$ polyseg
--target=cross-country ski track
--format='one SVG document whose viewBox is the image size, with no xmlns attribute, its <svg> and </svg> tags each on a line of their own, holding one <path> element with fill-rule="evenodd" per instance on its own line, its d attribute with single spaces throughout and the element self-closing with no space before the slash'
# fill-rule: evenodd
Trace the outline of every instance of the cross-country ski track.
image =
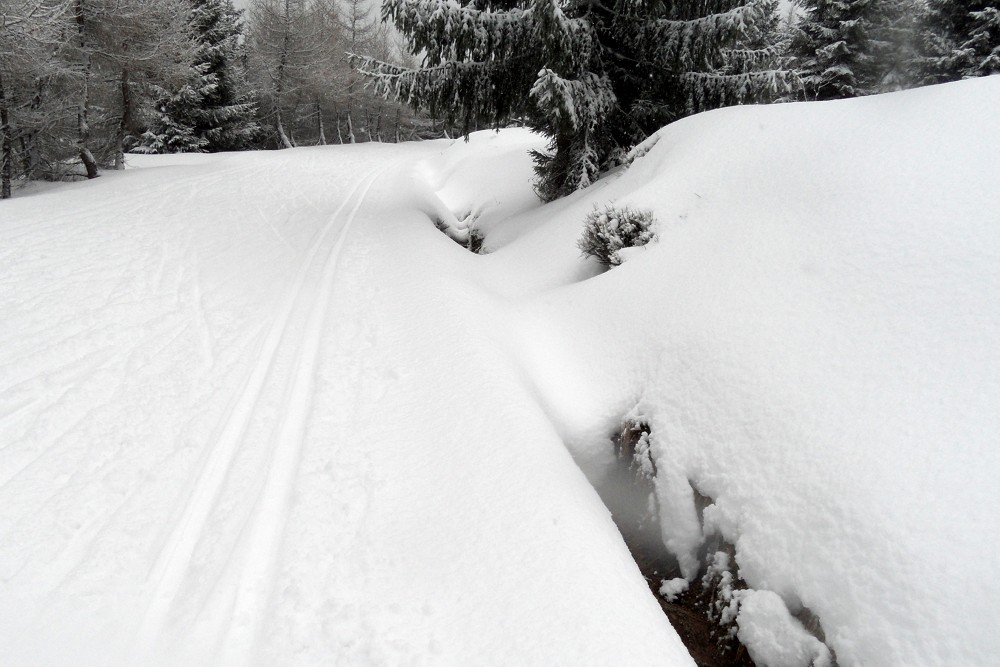
<svg viewBox="0 0 1000 667">
<path fill-rule="evenodd" d="M 472 257 L 433 228 L 429 215 L 440 205 L 430 184 L 435 147 L 362 146 L 273 153 L 134 160 L 137 168 L 11 202 L 22 220 L 0 227 L 5 314 L 0 355 L 1 438 L 0 478 L 0 636 L 17 664 L 318 664 L 431 664 L 468 661 L 489 643 L 551 632 L 576 612 L 572 584 L 581 574 L 543 559 L 526 565 L 519 554 L 551 521 L 600 525 L 597 540 L 615 542 L 609 518 L 595 497 L 582 509 L 570 498 L 536 501 L 543 512 L 511 529 L 507 494 L 551 496 L 545 465 L 557 465 L 588 497 L 593 495 L 540 410 L 526 416 L 497 407 L 530 390 L 514 370 L 498 372 L 480 343 L 499 323 L 471 314 L 481 331 L 449 313 L 491 298 L 472 285 L 451 289 L 428 266 L 465 265 Z M 585 595 L 618 600 L 623 609 L 638 601 L 657 642 L 677 642 L 632 568 L 623 589 L 612 577 Z M 482 428 L 511 434 L 509 451 L 466 454 Z M 524 576 L 565 592 L 539 603 L 514 595 Z M 465 559 L 485 541 L 505 564 L 488 572 Z M 56 198 L 54 216 L 31 210 L 32 197 Z M 429 392 L 442 396 L 442 409 L 433 415 L 423 407 Z M 533 461 L 537 438 L 545 442 L 549 464 Z M 421 318 L 436 327 L 433 335 L 411 336 Z M 598 641 L 611 656 L 621 638 Z M 620 543 L 609 552 L 631 567 Z M 569 556 L 578 550 L 570 540 L 558 548 Z"/>
</svg>

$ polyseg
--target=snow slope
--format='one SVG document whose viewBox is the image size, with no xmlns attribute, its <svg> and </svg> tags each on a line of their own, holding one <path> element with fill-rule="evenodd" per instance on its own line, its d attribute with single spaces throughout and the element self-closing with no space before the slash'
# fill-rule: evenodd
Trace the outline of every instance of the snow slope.
<svg viewBox="0 0 1000 667">
<path fill-rule="evenodd" d="M 753 590 L 776 593 L 793 614 L 815 615 L 840 665 L 991 665 L 1000 653 L 1000 482 L 1000 200 L 996 195 L 1000 174 L 1000 76 L 879 97 L 831 103 L 728 109 L 696 116 L 663 129 L 629 169 L 550 209 L 545 207 L 511 223 L 521 230 L 535 222 L 534 232 L 518 236 L 485 260 L 488 285 L 514 300 L 523 331 L 520 348 L 550 417 L 585 469 L 597 480 L 608 466 L 611 435 L 627 412 L 639 413 L 652 423 L 661 525 L 685 575 L 694 578 L 705 537 L 718 534 L 735 545 L 738 570 Z M 608 202 L 652 209 L 660 220 L 660 241 L 608 273 L 583 282 L 574 243 L 586 212 Z M 759 597 L 741 613 L 740 634 L 760 663 L 809 664 L 765 640 L 755 619 L 774 618 L 774 598 Z M 695 491 L 712 503 L 701 514 Z"/>
<path fill-rule="evenodd" d="M 632 164 L 575 196 L 542 207 L 531 199 L 525 147 L 541 143 L 523 131 L 476 134 L 472 141 L 294 150 L 277 153 L 138 159 L 133 170 L 16 199 L 0 208 L 0 650 L 10 664 L 562 664 L 575 665 L 692 664 L 646 587 L 595 491 L 614 465 L 610 438 L 627 414 L 649 420 L 657 469 L 654 498 L 666 544 L 688 580 L 729 557 L 704 551 L 721 538 L 735 546 L 735 566 L 750 588 L 731 595 L 739 635 L 760 665 L 828 665 L 831 649 L 839 665 L 991 665 L 999 654 L 1000 507 L 1000 304 L 999 77 L 846 102 L 730 109 L 692 117 L 662 130 Z M 660 221 L 660 241 L 606 274 L 580 256 L 575 245 L 585 213 L 609 202 L 653 209 Z M 487 256 L 472 255 L 433 228 L 432 217 L 461 230 L 473 223 L 489 231 Z"/>
</svg>

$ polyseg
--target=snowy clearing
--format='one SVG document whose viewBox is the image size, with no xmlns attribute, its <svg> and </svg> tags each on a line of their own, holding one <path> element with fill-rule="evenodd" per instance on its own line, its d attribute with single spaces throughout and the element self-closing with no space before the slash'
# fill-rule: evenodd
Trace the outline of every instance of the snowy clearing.
<svg viewBox="0 0 1000 667">
<path fill-rule="evenodd" d="M 527 132 L 477 133 L 470 142 L 370 145 L 213 156 L 134 157 L 132 170 L 20 196 L 0 208 L 0 654 L 12 665 L 693 664 L 650 593 L 597 492 L 616 465 L 611 438 L 628 415 L 648 422 L 660 531 L 682 577 L 695 583 L 726 542 L 749 589 L 729 593 L 740 638 L 760 665 L 988 665 L 1000 654 L 1000 513 L 1000 199 L 999 76 L 896 94 L 841 102 L 736 108 L 698 115 L 663 129 L 633 163 L 578 194 L 542 207 L 531 195 L 528 147 L 542 143 Z M 605 274 L 575 246 L 587 212 L 610 203 L 653 210 L 660 239 Z M 434 218 L 461 232 L 473 224 L 487 233 L 487 256 L 472 255 L 434 228 Z"/>
</svg>

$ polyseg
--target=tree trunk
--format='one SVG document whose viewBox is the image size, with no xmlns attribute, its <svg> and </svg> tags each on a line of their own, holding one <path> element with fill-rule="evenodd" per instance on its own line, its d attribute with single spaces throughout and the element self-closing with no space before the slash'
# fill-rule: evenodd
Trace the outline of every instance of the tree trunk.
<svg viewBox="0 0 1000 667">
<path fill-rule="evenodd" d="M 283 148 L 293 148 L 294 145 L 284 129 L 281 111 L 279 106 L 276 113 L 276 121 L 279 140 Z"/>
<path fill-rule="evenodd" d="M 395 124 L 395 130 L 394 134 L 395 138 L 395 143 L 400 143 L 400 111 L 401 110 L 397 109 Z"/>
<path fill-rule="evenodd" d="M 327 141 L 325 135 L 325 131 L 322 108 L 320 102 L 316 101 L 316 108 L 318 127 L 318 141 L 319 145 L 327 145 Z"/>
<path fill-rule="evenodd" d="M 291 20 L 290 13 L 290 0 L 285 0 L 284 5 L 282 44 L 275 84 L 276 127 L 280 143 L 285 148 L 292 148 L 293 144 L 286 133 L 284 128 L 281 112 L 284 94 L 285 82 L 285 70 L 287 65 L 290 47 Z"/>
<path fill-rule="evenodd" d="M 23 171 L 26 177 L 30 179 L 34 177 L 37 172 L 39 160 L 36 140 L 38 133 L 37 129 L 33 128 L 22 133 L 20 138 L 22 155 Z M 41 108 L 43 100 L 44 86 L 42 79 L 36 79 L 36 89 L 29 108 L 32 113 L 36 112 Z"/>
<path fill-rule="evenodd" d="M 11 183 L 13 176 L 13 151 L 9 110 L 7 104 L 2 74 L 0 72 L 0 199 L 9 199 L 12 195 Z"/>
<path fill-rule="evenodd" d="M 356 139 L 354 134 L 351 110 L 350 105 L 348 108 L 347 118 L 348 136 L 350 144 L 356 144 Z"/>
<path fill-rule="evenodd" d="M 77 23 L 79 43 L 83 56 L 83 84 L 78 111 L 78 134 L 77 147 L 80 158 L 86 170 L 87 178 L 92 179 L 98 177 L 98 168 L 96 160 L 89 147 L 90 136 L 89 115 L 90 101 L 89 88 L 92 66 L 92 58 L 86 44 L 86 32 L 83 0 L 76 0 L 75 9 L 75 18 Z"/>
<path fill-rule="evenodd" d="M 120 84 L 122 103 L 122 112 L 117 132 L 115 138 L 115 160 L 114 167 L 117 171 L 125 169 L 124 144 L 128 129 L 132 124 L 134 103 L 131 91 L 130 78 L 130 73 L 128 68 L 123 68 L 121 74 L 121 80 Z"/>
</svg>

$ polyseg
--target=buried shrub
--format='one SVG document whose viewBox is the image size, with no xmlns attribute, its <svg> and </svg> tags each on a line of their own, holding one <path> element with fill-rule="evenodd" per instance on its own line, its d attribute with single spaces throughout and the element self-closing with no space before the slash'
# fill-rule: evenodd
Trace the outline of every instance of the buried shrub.
<svg viewBox="0 0 1000 667">
<path fill-rule="evenodd" d="M 653 479 L 656 475 L 656 465 L 651 453 L 649 437 L 651 432 L 648 423 L 627 419 L 623 425 L 621 432 L 614 436 L 613 441 L 616 457 L 638 476 L 648 479 Z"/>
<path fill-rule="evenodd" d="M 458 244 L 476 254 L 485 254 L 483 247 L 485 240 L 485 235 L 478 229 L 472 226 L 467 227 L 465 235 L 460 230 L 456 230 L 447 223 L 442 217 L 436 215 L 432 217 L 432 221 L 435 227 Z"/>
<path fill-rule="evenodd" d="M 583 254 L 597 259 L 603 266 L 608 267 L 620 265 L 624 259 L 621 253 L 622 249 L 643 246 L 658 239 L 654 229 L 655 219 L 651 211 L 632 209 L 628 207 L 618 208 L 608 205 L 602 211 L 596 208 L 586 217 L 583 235 L 577 244 Z"/>
</svg>

